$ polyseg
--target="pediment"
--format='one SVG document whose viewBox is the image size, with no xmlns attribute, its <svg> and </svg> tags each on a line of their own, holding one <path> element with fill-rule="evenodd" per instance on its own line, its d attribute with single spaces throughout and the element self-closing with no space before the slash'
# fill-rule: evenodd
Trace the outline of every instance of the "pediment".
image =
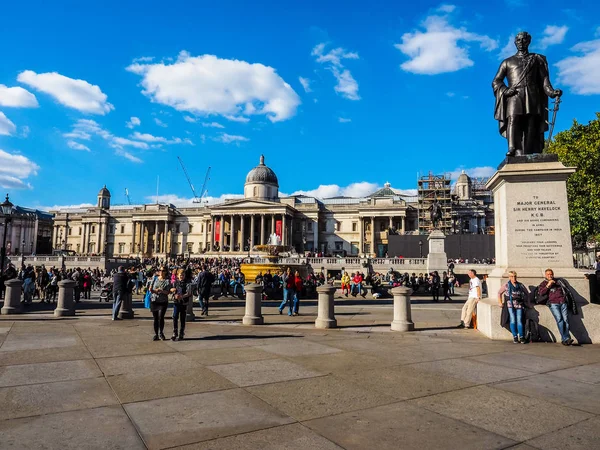
<svg viewBox="0 0 600 450">
<path fill-rule="evenodd" d="M 241 209 L 259 209 L 263 210 L 268 209 L 285 209 L 288 205 L 278 202 L 263 201 L 259 200 L 239 199 L 240 200 L 235 200 L 225 203 L 217 205 L 211 206 L 211 211 L 217 211 L 225 210 L 227 211 Z"/>
</svg>

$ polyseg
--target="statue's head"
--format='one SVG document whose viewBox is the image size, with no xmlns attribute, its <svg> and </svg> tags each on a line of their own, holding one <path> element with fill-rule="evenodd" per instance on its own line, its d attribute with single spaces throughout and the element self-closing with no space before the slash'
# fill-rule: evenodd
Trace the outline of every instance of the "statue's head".
<svg viewBox="0 0 600 450">
<path fill-rule="evenodd" d="M 517 48 L 518 51 L 527 51 L 529 46 L 531 42 L 531 36 L 528 32 L 524 31 L 518 33 L 515 38 L 515 44 Z"/>
</svg>

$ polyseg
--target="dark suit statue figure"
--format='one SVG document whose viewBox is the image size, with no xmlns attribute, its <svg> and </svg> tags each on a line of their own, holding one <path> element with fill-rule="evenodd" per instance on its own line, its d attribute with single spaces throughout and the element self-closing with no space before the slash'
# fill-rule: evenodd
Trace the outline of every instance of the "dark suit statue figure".
<svg viewBox="0 0 600 450">
<path fill-rule="evenodd" d="M 495 117 L 499 122 L 499 133 L 508 140 L 508 151 L 507 156 L 521 156 L 527 154 L 542 153 L 544 145 L 544 132 L 548 130 L 548 97 L 553 98 L 562 96 L 562 90 L 554 89 L 550 83 L 548 65 L 545 56 L 533 53 L 529 53 L 528 49 L 531 42 L 531 36 L 526 32 L 519 32 L 514 40 L 518 52 L 502 62 L 492 84 L 496 99 L 495 110 Z M 504 83 L 506 78 L 508 86 Z"/>
</svg>

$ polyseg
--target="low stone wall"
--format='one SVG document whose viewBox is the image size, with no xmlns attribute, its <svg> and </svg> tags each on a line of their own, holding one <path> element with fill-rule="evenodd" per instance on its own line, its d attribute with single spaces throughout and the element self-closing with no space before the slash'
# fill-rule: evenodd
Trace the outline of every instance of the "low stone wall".
<svg viewBox="0 0 600 450">
<path fill-rule="evenodd" d="M 569 314 L 569 321 L 571 334 L 580 343 L 600 343 L 600 305 L 592 304 L 580 298 L 577 302 L 580 314 L 574 315 Z M 489 298 L 482 299 L 477 305 L 477 327 L 479 331 L 489 338 L 496 340 L 512 340 L 512 335 L 510 331 L 500 326 L 502 308 L 498 304 L 497 297 L 494 295 Z M 561 338 L 555 320 L 548 307 L 544 305 L 539 305 L 534 308 L 539 321 L 538 325 L 541 337 L 547 341 L 551 340 L 560 342 Z"/>
</svg>

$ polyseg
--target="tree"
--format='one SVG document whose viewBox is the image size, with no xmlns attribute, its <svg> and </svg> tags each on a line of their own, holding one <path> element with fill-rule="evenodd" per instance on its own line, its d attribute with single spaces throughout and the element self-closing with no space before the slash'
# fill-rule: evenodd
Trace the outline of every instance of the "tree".
<svg viewBox="0 0 600 450">
<path fill-rule="evenodd" d="M 571 128 L 557 134 L 555 139 L 549 146 L 547 152 L 557 154 L 560 161 L 567 166 L 575 166 L 578 170 L 568 179 L 567 188 L 571 231 L 575 248 L 582 248 L 590 241 L 600 242 L 600 113 L 596 113 L 596 119 L 591 121 L 587 125 L 579 124 L 575 119 Z"/>
</svg>

